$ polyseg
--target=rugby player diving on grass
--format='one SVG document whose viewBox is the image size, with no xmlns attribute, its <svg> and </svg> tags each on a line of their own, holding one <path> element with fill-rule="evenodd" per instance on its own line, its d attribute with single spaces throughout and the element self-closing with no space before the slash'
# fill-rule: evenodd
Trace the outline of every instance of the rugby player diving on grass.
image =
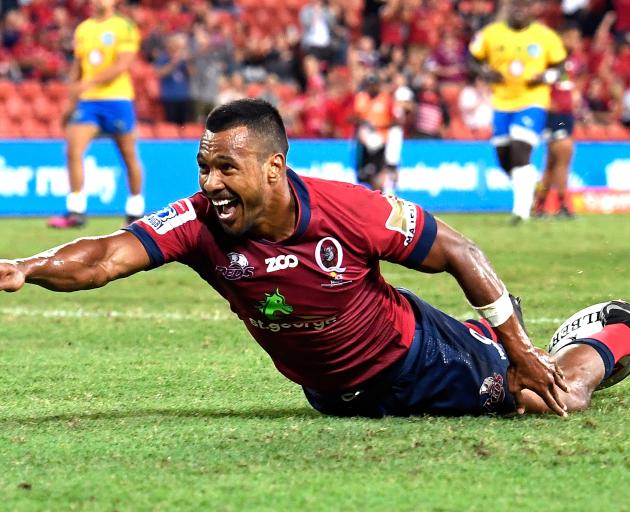
<svg viewBox="0 0 630 512">
<path fill-rule="evenodd" d="M 66 292 L 100 287 L 112 281 L 177 260 L 193 269 L 225 299 L 284 376 L 302 386 L 310 405 L 327 415 L 373 417 L 420 414 L 464 415 L 553 412 L 562 415 L 589 407 L 592 391 L 614 376 L 618 381 L 629 369 L 620 364 L 630 353 L 630 305 L 622 301 L 610 301 L 601 312 L 603 329 L 560 350 L 555 358 L 531 343 L 520 320 L 520 308 L 479 247 L 416 204 L 355 185 L 298 176 L 287 167 L 288 141 L 279 111 L 262 100 L 243 99 L 217 107 L 208 116 L 197 156 L 201 191 L 106 237 L 82 238 L 32 257 L 0 262 L 0 290 L 17 291 L 26 283 Z M 429 273 L 448 271 L 456 280 L 481 319 L 461 322 L 429 305 L 411 292 L 388 285 L 379 271 L 380 259 Z"/>
</svg>

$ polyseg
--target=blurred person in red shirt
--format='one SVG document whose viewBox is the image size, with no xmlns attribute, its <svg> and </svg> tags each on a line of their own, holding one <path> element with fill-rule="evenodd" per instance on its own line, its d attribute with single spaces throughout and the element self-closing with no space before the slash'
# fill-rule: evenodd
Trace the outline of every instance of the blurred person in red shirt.
<svg viewBox="0 0 630 512">
<path fill-rule="evenodd" d="M 444 33 L 434 49 L 428 59 L 427 66 L 428 70 L 433 72 L 440 83 L 448 83 L 463 84 L 466 80 L 468 69 L 465 46 L 458 38 L 454 32 L 449 30 Z"/>
<path fill-rule="evenodd" d="M 450 116 L 445 102 L 440 92 L 436 77 L 431 73 L 425 73 L 419 88 L 416 94 L 417 103 L 414 127 L 412 137 L 425 139 L 427 138 L 436 139 L 443 138 L 444 134 L 450 123 Z"/>
</svg>

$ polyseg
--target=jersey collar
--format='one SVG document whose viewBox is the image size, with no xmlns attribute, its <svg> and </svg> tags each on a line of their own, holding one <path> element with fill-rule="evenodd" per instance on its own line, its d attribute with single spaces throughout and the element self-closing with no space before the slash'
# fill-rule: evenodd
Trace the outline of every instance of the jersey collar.
<svg viewBox="0 0 630 512">
<path fill-rule="evenodd" d="M 306 231 L 310 222 L 311 214 L 310 196 L 305 183 L 292 169 L 287 168 L 287 176 L 289 185 L 296 201 L 296 205 L 298 213 L 296 228 L 294 232 L 284 243 L 290 243 L 295 241 L 301 237 Z"/>
</svg>

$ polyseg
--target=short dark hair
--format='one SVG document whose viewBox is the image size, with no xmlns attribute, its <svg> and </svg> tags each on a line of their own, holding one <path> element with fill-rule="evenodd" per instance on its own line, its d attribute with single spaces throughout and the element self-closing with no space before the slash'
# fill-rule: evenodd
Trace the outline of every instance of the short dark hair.
<svg viewBox="0 0 630 512">
<path fill-rule="evenodd" d="M 288 151 L 288 142 L 285 127 L 281 116 L 276 108 L 268 102 L 261 99 L 246 98 L 233 101 L 214 108 L 207 117 L 205 125 L 206 129 L 214 133 L 241 126 L 246 127 L 258 137 L 261 148 L 270 153 L 281 153 L 286 156 Z"/>
</svg>

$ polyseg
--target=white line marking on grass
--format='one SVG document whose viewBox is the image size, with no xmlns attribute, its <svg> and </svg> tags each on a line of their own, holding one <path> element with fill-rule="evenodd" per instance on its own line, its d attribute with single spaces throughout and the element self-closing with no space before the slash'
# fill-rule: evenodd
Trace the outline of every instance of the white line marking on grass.
<svg viewBox="0 0 630 512">
<path fill-rule="evenodd" d="M 100 311 L 77 309 L 49 309 L 22 307 L 6 307 L 0 309 L 0 315 L 51 318 L 118 318 L 134 320 L 155 320 L 178 321 L 216 321 L 237 320 L 236 316 L 226 311 L 217 309 L 201 312 L 179 312 L 175 311 L 155 312 L 148 312 L 140 310 L 116 311 L 117 310 Z M 526 324 L 551 324 L 560 325 L 564 320 L 557 318 L 540 317 L 526 319 Z M 456 317 L 461 320 L 469 319 L 471 315 L 461 314 Z"/>
<path fill-rule="evenodd" d="M 148 312 L 140 310 L 118 311 L 114 310 L 100 311 L 77 309 L 70 310 L 64 309 L 47 309 L 23 307 L 15 307 L 11 308 L 0 308 L 0 315 L 51 318 L 71 318 L 75 319 L 88 318 L 117 318 L 135 320 L 196 321 L 223 321 L 237 318 L 236 316 L 225 311 L 216 309 L 205 312 L 187 312 L 187 313 L 167 311 L 163 312 Z"/>
</svg>

